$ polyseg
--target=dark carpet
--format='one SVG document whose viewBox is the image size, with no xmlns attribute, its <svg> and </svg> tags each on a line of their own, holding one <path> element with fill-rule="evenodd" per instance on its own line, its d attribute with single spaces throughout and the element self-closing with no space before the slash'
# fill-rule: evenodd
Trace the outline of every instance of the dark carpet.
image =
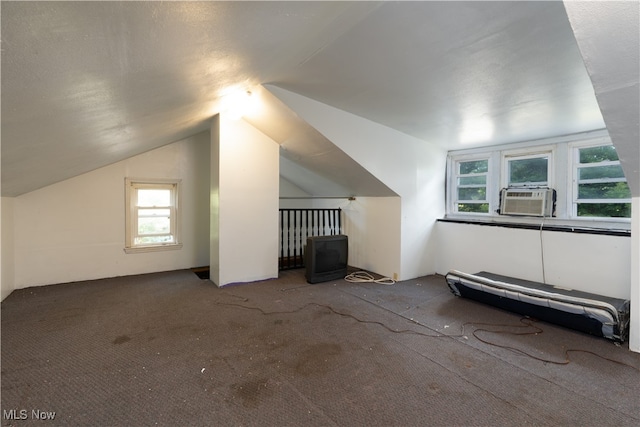
<svg viewBox="0 0 640 427">
<path fill-rule="evenodd" d="M 612 342 L 452 296 L 442 276 L 429 276 L 388 286 L 375 283 L 352 283 L 342 280 L 312 285 L 305 283 L 302 270 L 283 271 L 279 279 L 221 288 L 187 270 L 16 290 L 1 304 L 2 425 L 145 426 L 640 426 L 640 355 Z"/>
</svg>

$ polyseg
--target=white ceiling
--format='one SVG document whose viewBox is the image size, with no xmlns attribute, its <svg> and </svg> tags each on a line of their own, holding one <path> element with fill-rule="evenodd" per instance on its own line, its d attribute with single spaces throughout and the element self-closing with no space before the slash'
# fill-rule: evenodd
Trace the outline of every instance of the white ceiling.
<svg viewBox="0 0 640 427">
<path fill-rule="evenodd" d="M 482 144 L 497 144 L 603 128 L 604 123 L 562 2 L 97 2 L 1 2 L 2 35 L 2 196 L 15 196 L 170 143 L 208 128 L 208 119 L 223 108 L 225 95 L 234 89 L 250 89 L 271 83 L 452 150 Z M 294 152 L 288 158 L 321 174 L 323 167 L 308 157 Z M 368 176 L 361 188 L 386 190 Z M 345 183 L 357 188 L 360 177 L 344 176 Z M 296 135 L 313 135 L 312 131 L 301 129 Z M 277 124 L 271 124 L 273 134 L 278 134 Z M 295 115 L 279 114 L 288 121 Z"/>
</svg>

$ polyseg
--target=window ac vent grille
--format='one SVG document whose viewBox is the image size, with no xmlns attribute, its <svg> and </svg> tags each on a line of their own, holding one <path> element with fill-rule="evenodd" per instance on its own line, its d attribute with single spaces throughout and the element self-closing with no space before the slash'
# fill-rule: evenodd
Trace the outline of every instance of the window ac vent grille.
<svg viewBox="0 0 640 427">
<path fill-rule="evenodd" d="M 546 188 L 542 189 L 510 189 L 509 188 L 501 190 L 501 200 L 499 214 L 504 215 L 533 216 L 546 217 L 551 217 L 555 212 L 555 190 Z"/>
</svg>

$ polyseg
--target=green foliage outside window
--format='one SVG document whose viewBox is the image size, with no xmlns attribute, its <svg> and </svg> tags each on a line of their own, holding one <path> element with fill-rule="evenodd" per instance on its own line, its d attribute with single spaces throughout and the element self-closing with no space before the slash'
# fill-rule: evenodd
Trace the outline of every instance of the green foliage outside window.
<svg viewBox="0 0 640 427">
<path fill-rule="evenodd" d="M 471 203 L 458 203 L 458 212 L 473 213 L 489 213 L 489 203 L 479 203 L 475 204 Z"/>
<path fill-rule="evenodd" d="M 546 184 L 548 180 L 548 160 L 545 156 L 538 158 L 533 158 L 513 160 L 509 161 L 509 185 L 519 185 L 534 184 L 539 185 Z"/>
<path fill-rule="evenodd" d="M 586 166 L 578 168 L 578 196 L 577 213 L 579 217 L 629 218 L 631 214 L 631 204 L 621 200 L 631 199 L 631 192 L 627 183 L 624 179 L 624 172 L 618 161 L 619 159 L 614 146 L 607 145 L 579 149 L 579 163 Z M 612 202 L 599 203 L 579 202 L 583 200 L 609 200 Z M 602 165 L 595 165 L 598 163 L 605 163 Z"/>
<path fill-rule="evenodd" d="M 578 206 L 578 216 L 583 217 L 598 217 L 621 218 L 631 218 L 631 203 L 580 203 Z"/>
<path fill-rule="evenodd" d="M 585 148 L 579 150 L 579 162 L 582 164 L 603 162 L 604 161 L 618 161 L 619 159 L 616 151 L 614 146 L 610 145 L 606 146 L 601 146 Z"/>
<path fill-rule="evenodd" d="M 488 173 L 488 160 L 478 160 L 476 161 L 472 161 L 460 162 L 460 175 L 465 175 L 483 173 Z"/>
<path fill-rule="evenodd" d="M 627 183 L 625 182 L 601 182 L 597 183 L 591 183 L 579 184 L 578 193 L 578 199 L 626 199 L 631 198 L 631 193 Z"/>
<path fill-rule="evenodd" d="M 489 213 L 489 205 L 486 201 L 487 195 L 487 184 L 488 162 L 487 158 L 482 160 L 465 161 L 459 163 L 459 172 L 457 192 L 457 211 L 468 213 Z"/>
</svg>

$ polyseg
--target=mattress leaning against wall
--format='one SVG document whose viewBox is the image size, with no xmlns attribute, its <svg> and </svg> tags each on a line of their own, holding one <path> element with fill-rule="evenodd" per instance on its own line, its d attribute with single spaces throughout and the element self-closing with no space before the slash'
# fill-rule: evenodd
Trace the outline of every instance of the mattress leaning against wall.
<svg viewBox="0 0 640 427">
<path fill-rule="evenodd" d="M 619 342 L 624 342 L 628 336 L 630 300 L 607 297 L 589 293 L 561 288 L 550 285 L 484 272 L 470 274 L 452 270 L 445 277 L 450 290 L 457 296 L 473 299 L 488 304 L 517 313 Z"/>
</svg>

